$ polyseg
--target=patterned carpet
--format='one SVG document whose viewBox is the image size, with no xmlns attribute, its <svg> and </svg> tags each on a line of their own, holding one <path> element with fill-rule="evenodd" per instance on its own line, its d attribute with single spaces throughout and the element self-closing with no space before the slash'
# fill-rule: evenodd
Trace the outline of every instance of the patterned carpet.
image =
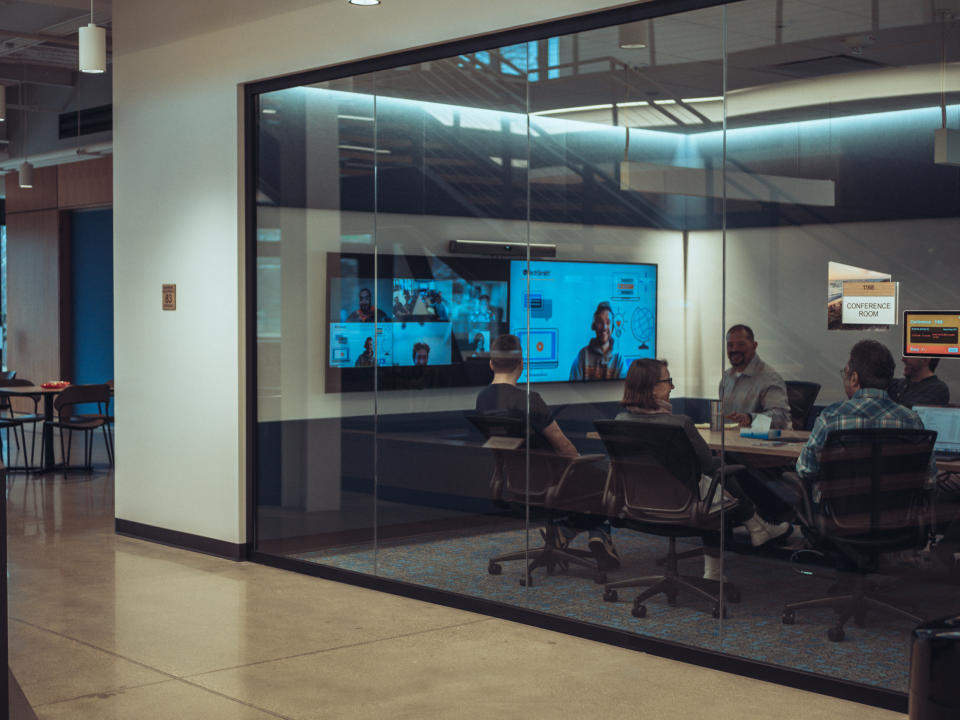
<svg viewBox="0 0 960 720">
<path fill-rule="evenodd" d="M 300 559 L 538 610 L 560 616 L 864 684 L 907 692 L 911 622 L 876 614 L 868 615 L 864 629 L 848 622 L 844 642 L 828 642 L 825 631 L 834 623 L 832 610 L 798 610 L 796 625 L 782 625 L 780 618 L 784 603 L 826 596 L 833 572 L 824 568 L 813 568 L 821 577 L 802 576 L 781 551 L 780 557 L 727 553 L 724 574 L 741 588 L 742 602 L 728 605 L 729 617 L 721 621 L 712 618 L 710 602 L 682 592 L 673 607 L 661 596 L 647 601 L 648 617 L 638 620 L 629 613 L 637 589 L 620 589 L 617 603 L 602 600 L 602 587 L 594 583 L 589 570 L 573 567 L 566 573 L 549 574 L 542 568 L 535 571 L 533 587 L 521 587 L 522 562 L 505 563 L 502 575 L 494 576 L 487 573 L 488 557 L 524 548 L 525 532 L 521 529 L 490 533 L 435 536 L 381 544 L 376 553 L 368 546 L 296 554 Z M 904 606 L 922 609 L 930 617 L 956 611 L 960 604 L 960 589 L 955 585 L 906 582 L 890 577 L 877 577 L 877 583 L 888 590 L 883 596 Z M 624 564 L 608 576 L 611 581 L 661 572 L 654 561 L 666 553 L 667 539 L 623 530 L 617 531 L 616 542 Z M 681 561 L 681 573 L 699 575 L 702 571 L 702 558 Z M 690 542 L 678 541 L 678 550 L 697 547 Z M 580 535 L 571 546 L 585 547 L 585 535 Z M 530 532 L 531 546 L 539 545 L 539 533 Z"/>
</svg>

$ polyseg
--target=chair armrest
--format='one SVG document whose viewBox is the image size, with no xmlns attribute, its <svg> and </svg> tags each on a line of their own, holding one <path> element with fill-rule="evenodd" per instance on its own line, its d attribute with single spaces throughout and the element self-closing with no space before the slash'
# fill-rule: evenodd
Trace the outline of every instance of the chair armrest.
<svg viewBox="0 0 960 720">
<path fill-rule="evenodd" d="M 598 472 L 584 473 L 588 466 L 608 460 L 603 454 L 591 454 L 570 458 L 568 465 L 554 486 L 549 488 L 546 493 L 546 504 L 551 507 L 576 512 L 603 513 L 602 504 L 605 490 L 610 481 L 608 472 L 600 484 Z"/>
<path fill-rule="evenodd" d="M 714 502 L 714 497 L 721 482 L 725 476 L 734 474 L 744 470 L 746 466 L 738 464 L 729 464 L 715 469 L 712 478 L 706 497 L 701 499 L 704 504 L 704 507 L 708 508 L 712 506 Z"/>
<path fill-rule="evenodd" d="M 588 454 L 586 455 L 581 455 L 571 458 L 570 467 L 586 463 L 604 461 L 607 459 L 606 455 L 600 454 Z"/>
<path fill-rule="evenodd" d="M 803 504 L 801 517 L 809 528 L 813 526 L 813 511 L 811 503 L 808 483 L 794 471 L 789 471 L 782 474 L 783 481 L 794 488 L 801 499 Z"/>
</svg>

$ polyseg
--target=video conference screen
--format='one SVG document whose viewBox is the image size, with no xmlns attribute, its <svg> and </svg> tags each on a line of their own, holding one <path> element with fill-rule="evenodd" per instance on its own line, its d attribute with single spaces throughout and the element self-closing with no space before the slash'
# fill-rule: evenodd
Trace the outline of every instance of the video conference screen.
<svg viewBox="0 0 960 720">
<path fill-rule="evenodd" d="M 511 261 L 510 282 L 511 297 L 510 308 L 511 332 L 519 337 L 525 348 L 529 347 L 527 370 L 519 382 L 524 382 L 529 371 L 531 382 L 585 381 L 624 378 L 631 362 L 636 358 L 654 357 L 656 344 L 657 267 L 652 265 L 533 261 Z"/>
<path fill-rule="evenodd" d="M 493 379 L 489 364 L 490 345 L 497 336 L 511 331 L 523 341 L 532 382 L 610 380 L 623 378 L 633 358 L 655 356 L 657 269 L 655 265 L 534 261 L 528 265 L 526 261 L 488 258 L 378 255 L 375 267 L 373 255 L 329 253 L 327 259 L 327 327 L 326 392 L 482 385 Z"/>
<path fill-rule="evenodd" d="M 960 357 L 960 311 L 904 311 L 904 331 L 903 356 L 934 357 Z"/>
</svg>

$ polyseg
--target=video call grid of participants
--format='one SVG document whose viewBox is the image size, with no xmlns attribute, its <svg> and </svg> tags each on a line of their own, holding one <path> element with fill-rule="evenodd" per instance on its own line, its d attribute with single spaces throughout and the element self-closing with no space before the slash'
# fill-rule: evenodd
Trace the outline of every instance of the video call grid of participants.
<svg viewBox="0 0 960 720">
<path fill-rule="evenodd" d="M 335 278 L 340 288 L 333 295 L 342 298 L 330 325 L 330 367 L 373 367 L 375 354 L 379 366 L 413 366 L 446 365 L 471 357 L 488 354 L 491 341 L 504 329 L 503 320 L 507 297 L 506 281 L 470 282 L 459 280 L 401 278 L 391 279 Z M 389 298 L 390 312 L 377 307 L 376 298 Z M 378 323 L 376 335 L 371 328 L 375 319 Z"/>
</svg>

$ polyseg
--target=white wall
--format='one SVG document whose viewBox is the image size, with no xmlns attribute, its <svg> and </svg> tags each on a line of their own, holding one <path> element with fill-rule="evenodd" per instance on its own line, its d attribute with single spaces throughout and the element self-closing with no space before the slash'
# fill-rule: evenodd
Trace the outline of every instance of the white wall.
<svg viewBox="0 0 960 720">
<path fill-rule="evenodd" d="M 902 350 L 902 324 L 883 332 L 826 330 L 827 263 L 833 261 L 891 274 L 900 284 L 900 309 L 956 309 L 960 304 L 960 287 L 955 276 L 960 263 L 960 219 L 936 219 L 932 220 L 839 224 L 733 230 L 728 232 L 726 254 L 726 326 L 741 322 L 753 327 L 759 344 L 758 353 L 787 379 L 808 380 L 822 384 L 818 405 L 844 399 L 839 373 L 848 358 L 850 346 L 862 339 L 877 339 L 886 345 L 898 361 Z M 720 297 L 719 233 L 692 233 L 691 266 L 698 268 L 702 294 L 710 298 Z M 712 318 L 702 328 L 705 385 L 714 396 L 719 378 L 716 361 L 723 349 L 719 310 L 690 295 L 690 315 L 698 305 Z M 938 376 L 950 386 L 952 402 L 960 402 L 960 361 L 944 360 L 937 369 Z M 689 357 L 697 356 L 688 348 Z"/>
<path fill-rule="evenodd" d="M 114 7 L 114 134 L 115 358 L 117 397 L 116 517 L 231 542 L 244 542 L 242 378 L 241 257 L 240 149 L 238 86 L 249 81 L 342 62 L 622 4 L 603 0 L 553 0 L 548 4 L 500 0 L 446 2 L 441 9 L 426 0 L 404 0 L 369 9 L 334 1 L 299 9 L 300 2 L 270 5 L 291 11 L 187 37 L 172 33 L 150 37 L 151 18 L 162 12 L 165 26 L 189 32 L 198 3 L 185 1 L 124 0 Z M 230 3 L 230 19 L 259 17 L 261 2 L 240 0 Z M 159 307 L 162 283 L 178 284 L 178 310 L 164 313 Z"/>
</svg>

